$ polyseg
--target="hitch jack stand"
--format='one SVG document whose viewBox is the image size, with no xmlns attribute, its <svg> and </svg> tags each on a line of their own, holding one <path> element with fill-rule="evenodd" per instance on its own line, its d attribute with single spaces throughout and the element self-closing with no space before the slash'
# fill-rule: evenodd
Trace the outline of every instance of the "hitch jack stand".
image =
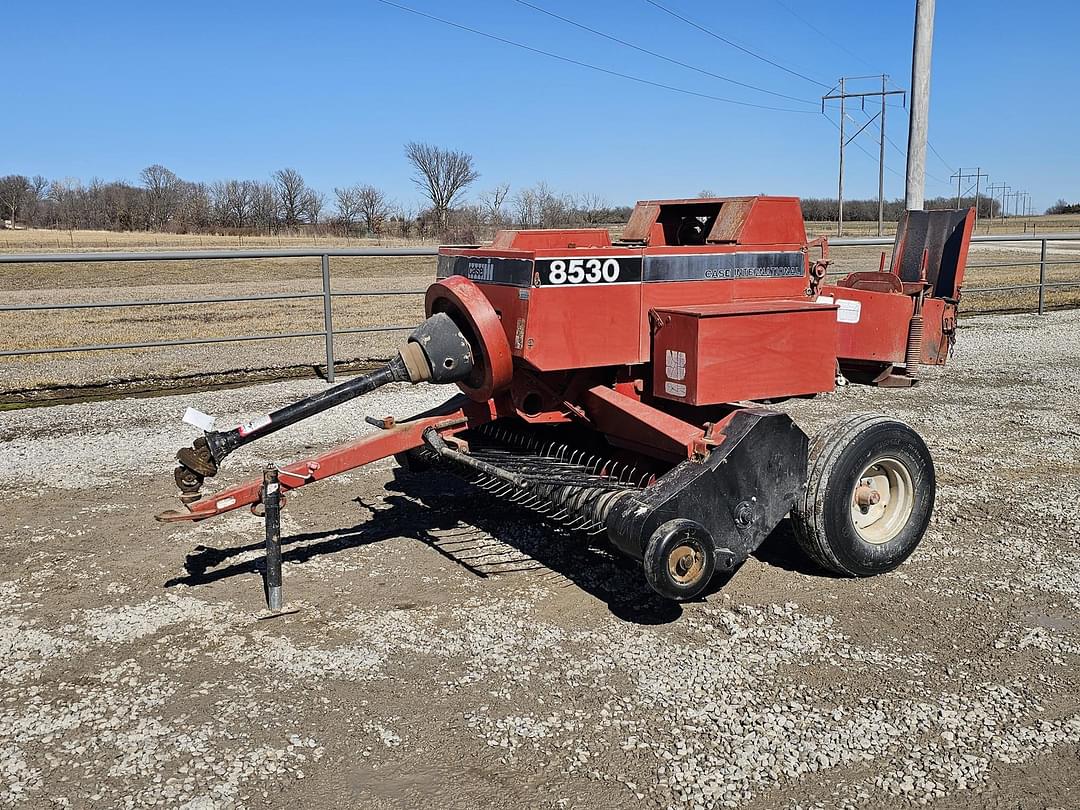
<svg viewBox="0 0 1080 810">
<path fill-rule="evenodd" d="M 281 493 L 279 481 L 279 470 L 272 464 L 266 467 L 263 474 L 262 500 L 266 533 L 264 580 L 268 614 L 262 618 L 268 618 L 296 611 L 283 611 L 282 586 L 282 561 L 280 527 Z"/>
</svg>

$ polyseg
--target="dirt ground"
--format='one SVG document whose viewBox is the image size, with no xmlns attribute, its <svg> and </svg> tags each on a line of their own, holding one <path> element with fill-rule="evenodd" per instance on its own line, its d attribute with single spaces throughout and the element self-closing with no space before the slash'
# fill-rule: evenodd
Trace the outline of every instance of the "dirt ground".
<svg viewBox="0 0 1080 810">
<path fill-rule="evenodd" d="M 895 573 L 864 581 L 825 576 L 797 553 L 786 525 L 708 598 L 676 607 L 655 600 L 635 566 L 439 475 L 411 476 L 387 461 L 293 494 L 285 512 L 285 596 L 297 613 L 261 622 L 260 522 L 244 511 L 193 526 L 155 524 L 151 515 L 172 505 L 171 456 L 195 434 L 178 419 L 188 403 L 231 422 L 325 386 L 313 379 L 178 397 L 116 400 L 0 413 L 0 601 L 0 805 L 22 807 L 339 808 L 624 808 L 890 808 L 927 803 L 946 808 L 1068 808 L 1080 806 L 1080 524 L 1074 494 L 1080 487 L 1080 312 L 964 318 L 955 362 L 910 391 L 848 387 L 790 408 L 808 433 L 838 415 L 874 409 L 904 418 L 925 436 L 936 460 L 939 484 L 934 518 L 920 550 Z M 230 457 L 222 484 L 251 475 L 267 460 L 285 461 L 361 434 L 364 414 L 408 414 L 444 398 L 445 390 L 394 388 L 284 431 Z"/>
</svg>

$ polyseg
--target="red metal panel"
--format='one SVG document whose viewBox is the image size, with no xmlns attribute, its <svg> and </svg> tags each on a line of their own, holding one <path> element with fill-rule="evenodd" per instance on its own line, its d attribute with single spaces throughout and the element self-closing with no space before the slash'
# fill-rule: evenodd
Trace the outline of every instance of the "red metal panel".
<svg viewBox="0 0 1080 810">
<path fill-rule="evenodd" d="M 924 301 L 922 311 L 924 324 L 922 349 L 920 362 L 929 365 L 944 365 L 948 359 L 949 341 L 948 332 L 956 328 L 956 307 L 941 299 L 931 298 Z"/>
<path fill-rule="evenodd" d="M 549 229 L 547 230 L 501 230 L 497 232 L 490 248 L 497 250 L 526 250 L 572 248 L 607 247 L 611 245 L 610 234 L 607 229 Z"/>
<path fill-rule="evenodd" d="M 832 390 L 835 382 L 836 307 L 800 300 L 743 302 L 657 311 L 659 325 L 654 333 L 653 393 L 657 396 L 694 405 L 702 405 L 812 394 Z"/>
<path fill-rule="evenodd" d="M 643 452 L 649 455 L 678 460 L 691 457 L 704 438 L 704 430 L 605 386 L 596 386 L 586 391 L 583 400 L 587 412 L 594 425 L 616 445 Z"/>
<path fill-rule="evenodd" d="M 641 321 L 639 316 L 642 285 L 638 283 L 623 284 L 585 285 L 573 287 L 535 287 L 530 290 L 529 307 L 521 356 L 538 370 L 545 371 L 632 364 L 639 362 Z"/>
<path fill-rule="evenodd" d="M 913 299 L 906 295 L 878 292 L 827 285 L 820 288 L 820 295 L 833 298 L 842 310 L 837 330 L 836 356 L 841 359 L 896 363 L 903 363 L 909 324 L 913 309 Z M 852 313 L 856 304 L 858 309 L 857 316 Z"/>
<path fill-rule="evenodd" d="M 528 314 L 528 298 L 521 298 L 519 287 L 479 283 L 477 286 L 495 309 L 507 338 L 513 356 L 521 356 L 521 349 L 524 344 L 524 322 Z"/>
<path fill-rule="evenodd" d="M 687 281 L 668 283 L 652 283 L 643 285 L 640 319 L 642 323 L 648 323 L 650 311 L 675 307 L 690 306 L 703 302 L 716 303 L 731 302 L 734 288 L 733 282 L 699 281 Z M 651 329 L 645 328 L 640 332 L 639 362 L 649 362 L 652 358 L 653 343 Z"/>
<path fill-rule="evenodd" d="M 766 245 L 792 243 L 802 246 L 806 243 L 806 234 L 799 199 L 795 197 L 760 197 L 755 198 L 750 212 L 743 224 L 739 237 L 739 243 L 743 245 Z"/>
</svg>

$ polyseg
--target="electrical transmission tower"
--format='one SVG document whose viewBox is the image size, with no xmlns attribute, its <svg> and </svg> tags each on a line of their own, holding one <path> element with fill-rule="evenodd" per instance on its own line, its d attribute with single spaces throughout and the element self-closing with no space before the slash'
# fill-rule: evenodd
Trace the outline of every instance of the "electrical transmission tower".
<svg viewBox="0 0 1080 810">
<path fill-rule="evenodd" d="M 976 167 L 973 174 L 970 169 L 959 168 L 949 179 L 957 179 L 957 186 L 956 209 L 960 210 L 962 194 L 961 188 L 963 179 L 975 179 L 975 228 L 978 224 L 980 195 L 980 180 L 989 178 L 989 176 L 981 172 L 981 168 Z"/>
<path fill-rule="evenodd" d="M 1004 220 L 1006 212 L 1005 210 L 1006 206 L 1005 202 L 1006 192 L 1011 187 L 1003 183 L 988 185 L 988 191 L 992 199 L 996 201 L 998 191 L 1001 196 L 1001 201 L 999 209 L 999 219 Z M 991 210 L 991 219 L 992 217 L 992 208 Z"/>
<path fill-rule="evenodd" d="M 886 86 L 888 79 L 887 75 L 880 74 L 881 91 L 850 93 L 846 92 L 846 82 L 880 78 L 876 76 L 841 77 L 838 83 L 839 93 L 831 92 L 822 97 L 822 113 L 824 114 L 826 102 L 832 100 L 839 100 L 840 118 L 838 197 L 838 215 L 837 236 L 843 236 L 844 148 L 875 120 L 880 118 L 878 213 L 878 235 L 883 235 L 884 203 L 884 159 L 886 132 L 885 128 L 886 98 L 891 95 L 903 95 L 906 106 L 906 90 L 887 90 Z M 846 99 L 859 99 L 864 109 L 866 98 L 880 97 L 881 109 L 863 124 L 849 139 L 845 137 Z"/>
</svg>

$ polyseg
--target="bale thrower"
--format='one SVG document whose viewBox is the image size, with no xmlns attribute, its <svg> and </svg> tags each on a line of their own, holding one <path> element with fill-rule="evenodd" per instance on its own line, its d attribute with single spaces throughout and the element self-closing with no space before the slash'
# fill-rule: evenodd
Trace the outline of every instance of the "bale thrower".
<svg viewBox="0 0 1080 810">
<path fill-rule="evenodd" d="M 815 396 L 849 380 L 894 388 L 916 384 L 920 364 L 943 365 L 951 352 L 974 211 L 908 212 L 900 223 L 891 260 L 827 284 L 828 241 L 808 241 L 797 198 L 759 196 L 638 202 L 617 241 L 605 229 L 500 230 L 489 246 L 440 248 L 437 279 L 426 291 L 426 317 L 387 365 L 229 430 L 218 431 L 196 411 L 188 420 L 206 430 L 191 446 L 179 450 L 175 477 L 183 506 L 157 515 L 163 521 L 197 521 L 247 506 L 266 520 L 268 601 L 280 610 L 280 510 L 285 492 L 392 455 L 408 467 L 448 469 L 501 497 L 606 540 L 618 551 L 640 562 L 650 587 L 666 598 L 685 601 L 702 593 L 716 572 L 736 569 L 789 514 L 801 547 L 822 567 L 846 576 L 868 576 L 895 569 L 914 551 L 928 526 L 935 496 L 934 464 L 925 443 L 911 427 L 881 414 L 851 415 L 810 440 L 788 415 L 767 405 L 789 398 Z M 460 392 L 435 409 L 405 421 L 368 418 L 380 429 L 356 441 L 207 496 L 201 488 L 236 448 L 392 382 L 455 384 Z"/>
</svg>

